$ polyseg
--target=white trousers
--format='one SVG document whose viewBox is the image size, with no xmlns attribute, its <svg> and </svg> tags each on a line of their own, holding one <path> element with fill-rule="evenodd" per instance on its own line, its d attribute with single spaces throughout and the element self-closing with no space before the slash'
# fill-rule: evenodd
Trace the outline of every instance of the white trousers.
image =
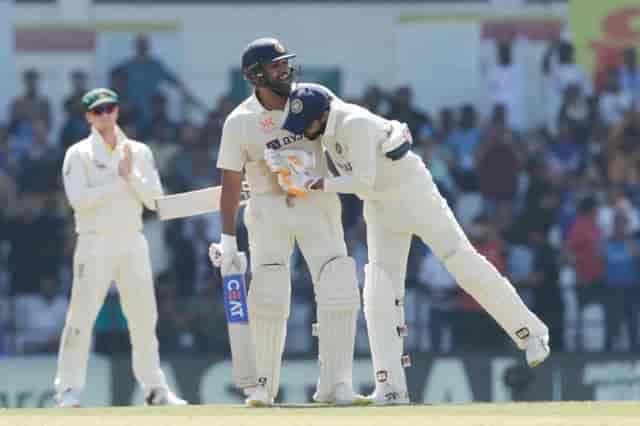
<svg viewBox="0 0 640 426">
<path fill-rule="evenodd" d="M 476 299 L 522 350 L 525 346 L 527 337 L 547 334 L 548 330 L 541 320 L 526 307 L 510 283 L 482 256 L 471 245 L 444 198 L 440 194 L 428 170 L 421 168 L 407 178 L 408 184 L 389 195 L 387 199 L 364 202 L 364 216 L 366 221 L 369 262 L 381 268 L 388 274 L 398 293 L 403 295 L 407 262 L 412 235 L 418 235 L 430 248 L 464 290 Z"/>
<path fill-rule="evenodd" d="M 148 246 L 145 237 L 140 232 L 112 235 L 79 235 L 74 256 L 74 273 L 71 300 L 60 345 L 55 386 L 58 393 L 70 388 L 78 392 L 85 386 L 86 372 L 94 323 L 112 282 L 116 283 L 124 313 L 127 319 L 131 339 L 133 368 L 134 375 L 145 391 L 154 388 L 167 388 L 166 378 L 160 367 L 157 339 L 156 335 L 157 311 Z"/>
</svg>

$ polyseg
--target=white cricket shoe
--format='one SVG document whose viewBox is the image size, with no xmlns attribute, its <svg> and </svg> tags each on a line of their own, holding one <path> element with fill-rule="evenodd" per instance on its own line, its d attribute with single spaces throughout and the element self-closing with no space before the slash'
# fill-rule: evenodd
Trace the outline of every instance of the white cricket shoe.
<svg viewBox="0 0 640 426">
<path fill-rule="evenodd" d="M 355 393 L 352 387 L 344 383 L 340 383 L 336 385 L 335 394 L 335 404 L 339 406 L 363 406 L 371 404 L 371 400 L 359 394 Z"/>
<path fill-rule="evenodd" d="M 245 400 L 245 404 L 247 407 L 251 407 L 255 408 L 272 406 L 274 402 L 274 399 L 270 397 L 266 388 L 261 385 L 257 385 L 250 394 Z"/>
<path fill-rule="evenodd" d="M 56 394 L 55 398 L 57 407 L 62 408 L 80 408 L 81 406 L 79 399 L 76 393 L 72 389 L 68 389 L 60 393 Z"/>
<path fill-rule="evenodd" d="M 330 394 L 320 394 L 316 391 L 313 396 L 313 401 L 318 403 L 333 404 L 340 406 L 362 406 L 371 404 L 370 399 L 361 395 L 357 394 L 353 391 L 353 388 L 345 383 L 340 383 L 336 385 L 335 391 Z"/>
<path fill-rule="evenodd" d="M 539 365 L 547 359 L 550 354 L 549 338 L 548 334 L 543 336 L 535 337 L 529 339 L 526 345 L 525 352 L 527 364 L 532 368 L 533 368 Z"/>
<path fill-rule="evenodd" d="M 384 385 L 377 386 L 373 394 L 372 394 L 366 398 L 370 401 L 369 403 L 377 406 L 396 405 L 406 405 L 410 404 L 410 400 L 407 391 L 398 391 L 392 388 L 390 384 L 382 384 Z"/>
<path fill-rule="evenodd" d="M 184 400 L 178 397 L 171 391 L 167 389 L 157 388 L 149 391 L 145 397 L 145 406 L 181 406 L 188 405 L 187 401 Z"/>
</svg>

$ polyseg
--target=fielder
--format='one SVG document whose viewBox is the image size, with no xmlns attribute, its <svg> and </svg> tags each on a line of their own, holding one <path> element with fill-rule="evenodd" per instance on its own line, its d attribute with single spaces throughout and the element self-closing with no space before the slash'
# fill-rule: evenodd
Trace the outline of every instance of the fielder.
<svg viewBox="0 0 640 426">
<path fill-rule="evenodd" d="M 416 234 L 428 244 L 463 289 L 473 296 L 502 327 L 521 349 L 526 351 L 527 362 L 533 367 L 544 361 L 550 353 L 548 329 L 523 303 L 511 284 L 482 256 L 471 245 L 433 181 L 421 158 L 411 152 L 411 136 L 406 125 L 377 116 L 358 106 L 333 99 L 326 91 L 312 87 L 302 87 L 293 91 L 289 98 L 289 112 L 282 128 L 294 134 L 303 135 L 310 140 L 320 140 L 322 144 L 335 164 L 340 176 L 327 178 L 318 176 L 313 172 L 280 165 L 287 178 L 279 181 L 288 192 L 312 195 L 320 193 L 354 193 L 364 200 L 364 216 L 366 221 L 369 262 L 365 269 L 364 306 L 375 373 L 376 388 L 371 400 L 378 404 L 409 403 L 402 361 L 402 338 L 406 333 L 403 304 L 406 266 L 412 234 Z"/>
<path fill-rule="evenodd" d="M 248 406 L 271 406 L 278 392 L 282 356 L 290 307 L 290 257 L 296 240 L 304 255 L 313 278 L 319 327 L 320 376 L 315 401 L 348 405 L 362 401 L 352 390 L 352 367 L 357 313 L 361 304 L 354 262 L 347 254 L 341 221 L 341 206 L 336 194 L 317 192 L 303 199 L 288 196 L 278 184 L 276 175 L 269 170 L 264 157 L 266 146 L 276 150 L 285 148 L 303 153 L 313 164 L 310 169 L 319 176 L 327 175 L 321 145 L 309 144 L 301 135 L 295 135 L 281 129 L 287 98 L 292 86 L 295 73 L 288 60 L 296 56 L 288 52 L 277 39 L 263 38 L 249 43 L 242 56 L 242 68 L 246 79 L 255 86 L 255 92 L 237 107 L 225 120 L 217 166 L 223 170 L 221 202 L 222 230 L 219 264 L 224 277 L 237 267 L 236 218 L 241 191 L 241 183 L 244 171 L 252 194 L 244 215 L 249 235 L 252 277 L 248 298 L 249 320 L 256 358 L 256 385 L 246 400 Z"/>
<path fill-rule="evenodd" d="M 74 212 L 77 242 L 74 258 L 74 276 L 70 306 L 61 340 L 55 384 L 58 407 L 80 407 L 79 393 L 85 385 L 87 364 L 94 321 L 112 281 L 116 282 L 121 298 L 122 306 L 128 320 L 132 349 L 133 371 L 144 392 L 146 405 L 186 405 L 185 401 L 177 397 L 169 390 L 165 376 L 160 367 L 156 333 L 157 311 L 147 241 L 141 232 L 143 204 L 148 208 L 155 210 L 154 198 L 162 194 L 162 188 L 150 149 L 142 143 L 128 139 L 116 124 L 118 117 L 118 95 L 113 91 L 100 88 L 88 92 L 82 99 L 86 111 L 86 118 L 92 127 L 89 137 L 73 145 L 67 150 L 63 164 L 63 176 L 65 192 Z"/>
</svg>

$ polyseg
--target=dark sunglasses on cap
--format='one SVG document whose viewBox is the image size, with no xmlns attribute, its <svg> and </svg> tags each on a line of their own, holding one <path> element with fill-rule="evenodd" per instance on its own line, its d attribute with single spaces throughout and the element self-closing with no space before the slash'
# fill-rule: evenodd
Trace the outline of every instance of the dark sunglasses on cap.
<svg viewBox="0 0 640 426">
<path fill-rule="evenodd" d="M 99 105 L 94 108 L 90 110 L 91 113 L 97 115 L 107 114 L 111 114 L 116 108 L 118 104 L 112 103 L 109 103 L 105 104 Z"/>
</svg>

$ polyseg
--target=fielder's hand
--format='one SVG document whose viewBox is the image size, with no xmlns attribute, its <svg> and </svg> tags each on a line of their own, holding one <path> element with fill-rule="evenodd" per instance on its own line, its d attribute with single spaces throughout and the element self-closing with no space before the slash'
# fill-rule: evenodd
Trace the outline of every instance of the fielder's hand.
<svg viewBox="0 0 640 426">
<path fill-rule="evenodd" d="M 305 172 L 298 173 L 288 168 L 282 168 L 277 177 L 279 185 L 281 186 L 284 191 L 291 195 L 304 197 L 307 196 L 312 186 L 321 178 L 309 174 Z"/>
<path fill-rule="evenodd" d="M 126 180 L 128 179 L 132 171 L 133 167 L 133 158 L 131 149 L 130 144 L 126 143 L 123 148 L 123 155 L 118 165 L 118 172 L 121 177 Z"/>
</svg>

